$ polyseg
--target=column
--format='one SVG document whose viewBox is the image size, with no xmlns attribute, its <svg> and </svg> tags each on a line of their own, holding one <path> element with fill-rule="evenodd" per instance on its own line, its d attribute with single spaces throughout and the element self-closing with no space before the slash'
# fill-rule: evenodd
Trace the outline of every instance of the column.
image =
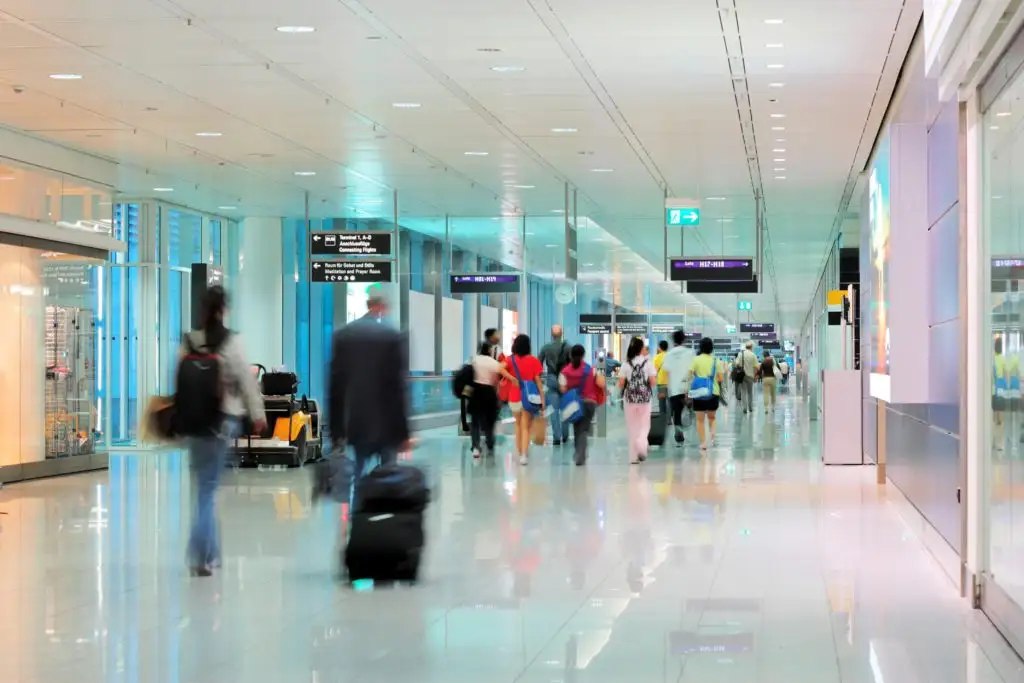
<svg viewBox="0 0 1024 683">
<path fill-rule="evenodd" d="M 231 309 L 229 313 L 229 326 L 241 335 L 246 350 L 251 360 L 269 367 L 283 364 L 283 277 L 280 251 L 282 247 L 282 219 L 278 217 L 245 218 L 240 227 L 239 271 Z"/>
</svg>

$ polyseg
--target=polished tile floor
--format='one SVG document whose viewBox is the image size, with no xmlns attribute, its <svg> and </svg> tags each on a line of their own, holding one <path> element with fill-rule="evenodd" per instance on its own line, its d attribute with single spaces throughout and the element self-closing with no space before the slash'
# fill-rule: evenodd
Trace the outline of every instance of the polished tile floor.
<svg viewBox="0 0 1024 683">
<path fill-rule="evenodd" d="M 221 496 L 226 565 L 214 579 L 191 579 L 182 567 L 189 505 L 188 476 L 181 455 L 125 455 L 112 458 L 110 471 L 18 485 L 0 490 L 0 599 L 0 681 L 28 683 L 399 683 L 714 682 L 763 683 L 989 683 L 1024 680 L 1024 668 L 984 618 L 968 609 L 888 505 L 869 468 L 824 468 L 818 463 L 817 429 L 807 422 L 806 405 L 784 396 L 776 416 L 723 416 L 717 446 L 703 459 L 695 447 L 658 451 L 641 467 L 626 464 L 619 413 L 611 412 L 608 440 L 595 446 L 590 465 L 576 468 L 567 449 L 537 448 L 528 467 L 519 467 L 504 444 L 496 459 L 475 463 L 452 430 L 425 435 L 414 457 L 429 467 L 438 495 L 429 512 L 429 545 L 423 584 L 410 588 L 347 588 L 334 578 L 343 512 L 336 504 L 310 508 L 306 472 L 231 472 Z"/>
</svg>

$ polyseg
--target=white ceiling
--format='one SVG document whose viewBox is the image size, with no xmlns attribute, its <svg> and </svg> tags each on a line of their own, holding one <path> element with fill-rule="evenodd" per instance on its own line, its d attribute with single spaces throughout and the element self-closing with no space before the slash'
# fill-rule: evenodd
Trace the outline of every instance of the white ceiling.
<svg viewBox="0 0 1024 683">
<path fill-rule="evenodd" d="M 235 215 L 302 215 L 308 191 L 312 216 L 390 215 L 393 189 L 398 191 L 404 221 L 443 226 L 443 216 L 487 217 L 525 213 L 534 220 L 536 248 L 527 240 L 528 256 L 557 271 L 561 256 L 543 251 L 560 238 L 565 182 L 579 190 L 579 213 L 610 239 L 582 247 L 581 279 L 599 282 L 626 306 L 670 308 L 695 301 L 658 282 L 663 262 L 663 195 L 701 198 L 705 215 L 701 229 L 686 234 L 685 255 L 752 255 L 755 250 L 755 202 L 746 149 L 756 161 L 765 198 L 768 253 L 764 292 L 753 297 L 756 319 L 777 320 L 792 333 L 804 319 L 834 226 L 841 226 L 850 189 L 863 167 L 921 11 L 918 0 L 216 0 L 0 0 L 0 123 L 124 163 L 119 191 L 152 196 L 154 186 L 174 187 L 166 199 L 220 214 L 219 206 L 236 206 Z M 699 298 L 724 318 L 735 318 L 735 295 Z M 467 233 L 500 236 L 506 221 L 478 220 Z M 315 26 L 313 33 L 291 34 L 274 30 L 283 25 Z M 82 80 L 52 80 L 53 73 L 81 73 Z M 747 111 L 753 127 L 741 130 L 742 111 Z M 672 234 L 671 256 L 679 255 L 678 235 Z M 523 67 L 523 71 L 494 71 L 495 66 Z M 417 109 L 395 108 L 399 102 L 421 104 Z M 196 137 L 203 131 L 221 132 L 221 137 Z"/>
</svg>

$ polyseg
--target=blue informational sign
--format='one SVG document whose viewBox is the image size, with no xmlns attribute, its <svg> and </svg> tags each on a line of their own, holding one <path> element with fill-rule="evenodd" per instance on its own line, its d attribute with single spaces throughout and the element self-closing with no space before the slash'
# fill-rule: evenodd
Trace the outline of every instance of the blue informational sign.
<svg viewBox="0 0 1024 683">
<path fill-rule="evenodd" d="M 752 311 L 752 301 L 741 301 L 743 300 L 737 302 L 737 310 L 742 311 L 748 311 L 748 312 Z"/>
</svg>

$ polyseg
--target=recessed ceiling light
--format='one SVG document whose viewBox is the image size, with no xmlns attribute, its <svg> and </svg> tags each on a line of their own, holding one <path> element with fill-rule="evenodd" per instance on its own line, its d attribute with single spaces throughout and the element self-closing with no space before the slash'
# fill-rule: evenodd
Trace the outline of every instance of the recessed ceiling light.
<svg viewBox="0 0 1024 683">
<path fill-rule="evenodd" d="M 786 180 L 786 176 L 774 176 L 774 179 L 777 180 Z"/>
<path fill-rule="evenodd" d="M 481 157 L 489 155 L 489 152 L 483 151 L 467 151 L 463 153 L 466 156 L 477 156 Z"/>
<path fill-rule="evenodd" d="M 535 189 L 535 185 L 519 184 L 511 186 L 517 189 Z"/>
<path fill-rule="evenodd" d="M 561 214 L 565 213 L 565 210 L 563 209 L 552 209 L 551 211 L 552 213 Z"/>
<path fill-rule="evenodd" d="M 775 162 L 773 163 L 785 163 L 787 159 L 783 158 L 776 158 L 772 160 Z"/>
<path fill-rule="evenodd" d="M 769 115 L 771 116 L 769 117 L 777 119 L 785 118 L 786 116 L 785 114 L 779 113 L 773 113 Z"/>
<path fill-rule="evenodd" d="M 1012 115 L 1012 112 L 1005 111 L 1003 112 L 997 112 L 996 115 L 998 117 L 1008 117 Z"/>
<path fill-rule="evenodd" d="M 555 248 L 560 246 L 559 244 L 551 243 L 544 245 L 548 248 Z"/>
<path fill-rule="evenodd" d="M 780 49 L 784 47 L 784 43 L 768 43 L 767 45 L 766 43 L 766 48 L 773 49 Z"/>
<path fill-rule="evenodd" d="M 237 210 L 237 206 L 217 206 L 218 210 L 229 211 Z"/>
<path fill-rule="evenodd" d="M 595 168 L 590 170 L 593 172 L 596 173 L 610 173 L 614 172 L 614 169 L 608 168 Z"/>
<path fill-rule="evenodd" d="M 787 149 L 783 148 L 776 148 L 772 150 L 774 154 L 775 153 L 785 153 Z"/>
<path fill-rule="evenodd" d="M 303 33 L 310 33 L 315 32 L 316 28 L 311 26 L 289 25 L 285 25 L 283 26 L 279 26 L 275 29 L 279 32 L 296 34 Z"/>
<path fill-rule="evenodd" d="M 199 137 L 221 137 L 223 133 L 212 131 L 204 131 L 202 132 L 197 132 L 195 135 Z"/>
<path fill-rule="evenodd" d="M 776 131 L 785 131 L 786 129 L 785 127 L 781 126 L 775 126 L 771 128 L 771 130 Z"/>
<path fill-rule="evenodd" d="M 79 74 L 71 73 L 56 73 L 54 74 L 50 74 L 49 78 L 56 80 L 79 80 L 83 78 L 83 76 Z"/>
<path fill-rule="evenodd" d="M 710 197 L 706 197 L 707 201 L 722 201 L 726 200 L 726 197 L 722 196 L 712 196 Z"/>
<path fill-rule="evenodd" d="M 783 64 L 768 64 L 767 67 L 769 69 L 781 69 L 785 68 Z"/>
<path fill-rule="evenodd" d="M 296 171 L 293 175 L 305 177 L 310 176 L 315 176 L 317 172 L 313 171 Z"/>
<path fill-rule="evenodd" d="M 152 189 L 155 192 L 173 192 L 173 188 L 167 187 L 156 187 Z"/>
<path fill-rule="evenodd" d="M 421 103 L 411 102 L 397 102 L 392 105 L 394 108 L 405 109 L 416 109 L 421 107 Z"/>
<path fill-rule="evenodd" d="M 999 126 L 995 125 L 991 125 L 993 126 L 990 126 L 990 130 L 999 130 Z"/>
<path fill-rule="evenodd" d="M 769 84 L 769 87 L 776 88 L 781 88 L 785 86 L 785 83 L 781 82 L 773 82 Z"/>
<path fill-rule="evenodd" d="M 785 172 L 787 168 L 783 167 L 776 167 L 772 169 L 775 172 Z"/>
<path fill-rule="evenodd" d="M 1003 199 L 1003 196 L 999 195 L 995 195 L 997 196 L 992 196 L 992 199 L 995 200 L 999 200 Z"/>
<path fill-rule="evenodd" d="M 772 18 L 770 19 L 766 19 L 765 18 L 764 23 L 768 25 L 780 25 L 784 23 L 783 19 L 778 19 Z"/>
<path fill-rule="evenodd" d="M 787 139 L 783 138 L 777 138 L 774 140 L 778 143 L 785 143 Z"/>
<path fill-rule="evenodd" d="M 526 70 L 525 67 L 512 65 L 498 65 L 490 67 L 492 71 L 500 73 L 521 72 Z"/>
<path fill-rule="evenodd" d="M 734 221 L 734 219 L 732 218 L 721 218 L 720 217 L 719 222 L 724 223 L 730 223 Z"/>
<path fill-rule="evenodd" d="M 578 128 L 565 127 L 567 128 L 552 128 L 550 132 L 557 133 L 574 133 L 578 132 Z"/>
</svg>

